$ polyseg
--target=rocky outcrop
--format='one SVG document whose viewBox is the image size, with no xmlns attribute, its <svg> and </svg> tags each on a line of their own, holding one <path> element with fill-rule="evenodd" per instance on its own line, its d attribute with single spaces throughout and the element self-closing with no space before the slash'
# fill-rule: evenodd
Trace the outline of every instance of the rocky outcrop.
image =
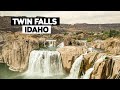
<svg viewBox="0 0 120 90">
<path fill-rule="evenodd" d="M 111 39 L 107 39 L 104 43 L 104 47 L 105 51 L 109 52 L 113 54 L 120 54 L 120 39 L 118 38 L 109 38 Z"/>
<path fill-rule="evenodd" d="M 120 46 L 119 48 L 120 44 L 120 39 L 118 38 L 109 38 L 109 39 L 99 42 L 94 41 L 91 45 L 92 47 L 97 48 L 103 49 L 107 52 L 113 54 L 117 54 L 115 55 L 120 54 Z"/>
<path fill-rule="evenodd" d="M 40 47 L 40 43 L 38 39 L 33 38 L 29 37 L 29 39 L 26 34 L 26 36 L 22 35 L 24 36 L 20 35 L 16 36 L 15 34 L 15 36 L 12 34 L 8 34 L 7 36 L 3 36 L 5 37 L 4 41 L 4 45 L 1 46 L 0 59 L 0 63 L 6 63 L 9 67 L 9 69 L 13 71 L 17 71 L 21 72 L 25 70 L 27 68 L 28 64 L 29 55 L 31 51 L 35 49 L 39 49 Z"/>
<path fill-rule="evenodd" d="M 94 64 L 101 56 L 106 55 L 105 53 L 91 52 L 87 53 L 89 54 L 84 55 L 84 63 L 83 61 L 84 67 L 83 65 L 84 70 L 82 71 L 86 71 L 87 70 L 94 65 Z"/>
<path fill-rule="evenodd" d="M 66 46 L 62 48 L 58 48 L 57 51 L 59 51 L 61 53 L 62 61 L 64 69 L 68 72 L 70 72 L 71 67 L 76 58 L 87 51 L 88 50 L 84 47 L 74 46 Z"/>
<path fill-rule="evenodd" d="M 85 55 L 84 56 L 84 62 L 83 60 L 84 64 L 83 63 L 84 67 L 83 65 L 83 71 L 85 71 L 91 67 L 94 63 L 97 58 L 98 53 L 96 52 L 91 52 Z"/>
<path fill-rule="evenodd" d="M 120 56 L 118 59 L 116 59 L 113 57 L 108 57 L 108 59 L 103 61 L 104 62 L 96 63 L 94 69 L 94 70 L 91 75 L 91 79 L 114 79 L 118 77 L 120 69 L 120 59 L 119 61 Z"/>
<path fill-rule="evenodd" d="M 102 56 L 107 55 L 104 53 L 94 52 L 91 52 L 87 53 L 85 56 L 84 54 L 84 59 L 82 64 L 83 64 L 80 69 L 81 72 L 85 73 L 89 68 L 93 67 L 94 63 Z"/>
<path fill-rule="evenodd" d="M 64 37 L 64 42 L 65 46 L 74 46 L 75 44 L 75 38 L 74 40 L 72 36 L 66 36 L 68 37 Z"/>
</svg>

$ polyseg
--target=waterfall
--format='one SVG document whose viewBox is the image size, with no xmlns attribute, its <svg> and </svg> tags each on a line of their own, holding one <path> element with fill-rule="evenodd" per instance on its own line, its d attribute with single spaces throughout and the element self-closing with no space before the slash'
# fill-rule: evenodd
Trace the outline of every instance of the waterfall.
<svg viewBox="0 0 120 90">
<path fill-rule="evenodd" d="M 88 54 L 87 53 L 86 51 L 86 53 L 81 55 L 77 58 L 73 64 L 71 69 L 70 72 L 69 76 L 65 78 L 68 79 L 78 79 L 78 74 L 79 76 L 80 69 L 82 62 L 84 59 L 84 55 Z"/>
<path fill-rule="evenodd" d="M 94 69 L 95 68 L 91 68 L 86 71 L 84 76 L 80 78 L 85 79 L 89 79 L 91 74 Z"/>
<path fill-rule="evenodd" d="M 63 73 L 63 69 L 61 59 L 60 53 L 57 51 L 45 51 L 35 50 L 30 53 L 29 61 L 28 70 L 23 74 L 26 76 L 31 76 L 29 77 L 35 76 L 44 77 L 58 75 L 62 75 Z"/>
<path fill-rule="evenodd" d="M 64 42 L 61 43 L 56 47 L 60 48 L 64 47 Z"/>
<path fill-rule="evenodd" d="M 101 56 L 94 64 L 92 68 L 88 69 L 85 73 L 86 74 L 82 76 L 81 79 L 89 79 L 91 74 L 94 69 L 96 63 L 100 63 L 105 60 L 106 56 L 104 55 L 105 56 Z"/>
</svg>

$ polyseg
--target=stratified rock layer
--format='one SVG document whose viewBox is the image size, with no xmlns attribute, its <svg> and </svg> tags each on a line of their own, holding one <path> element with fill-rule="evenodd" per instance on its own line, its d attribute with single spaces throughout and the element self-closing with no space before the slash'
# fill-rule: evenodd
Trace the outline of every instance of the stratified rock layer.
<svg viewBox="0 0 120 90">
<path fill-rule="evenodd" d="M 74 61 L 75 61 L 77 57 L 78 57 L 82 54 L 83 54 L 88 50 L 84 47 L 74 46 L 66 46 L 62 48 L 58 48 L 57 51 L 59 51 L 61 54 L 63 65 L 64 69 L 68 72 L 70 72 L 70 70 Z"/>
<path fill-rule="evenodd" d="M 29 55 L 30 51 L 34 49 L 39 48 L 39 43 L 37 42 L 32 42 L 28 40 L 29 41 L 21 40 L 13 40 L 15 41 L 7 42 L 7 43 L 4 47 L 3 45 L 2 51 L 2 55 L 4 63 L 8 63 L 6 64 L 11 67 L 8 68 L 13 71 L 22 71 L 27 67 L 28 63 Z"/>
</svg>

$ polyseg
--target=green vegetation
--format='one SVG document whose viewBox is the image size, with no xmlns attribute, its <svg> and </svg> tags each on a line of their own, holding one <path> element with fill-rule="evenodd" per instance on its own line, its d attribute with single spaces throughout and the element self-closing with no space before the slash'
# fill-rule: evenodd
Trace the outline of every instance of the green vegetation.
<svg viewBox="0 0 120 90">
<path fill-rule="evenodd" d="M 93 41 L 93 38 L 87 38 L 87 42 L 89 42 Z"/>
<path fill-rule="evenodd" d="M 104 40 L 111 37 L 119 37 L 120 35 L 120 31 L 114 30 L 107 30 L 105 31 L 101 31 L 101 33 L 98 33 L 94 35 L 90 33 L 89 32 L 89 36 L 90 36 L 95 39 L 99 39 Z M 88 37 L 88 41 L 91 41 L 91 38 Z"/>
<path fill-rule="evenodd" d="M 68 33 L 66 32 L 64 32 L 64 35 L 68 35 Z"/>
<path fill-rule="evenodd" d="M 120 31 L 115 30 L 111 30 L 109 31 L 103 32 L 103 35 L 107 35 L 109 37 L 115 37 L 120 35 Z"/>
<path fill-rule="evenodd" d="M 118 36 L 120 35 L 120 32 L 115 30 L 110 30 L 109 35 L 109 37 L 113 37 Z"/>
</svg>

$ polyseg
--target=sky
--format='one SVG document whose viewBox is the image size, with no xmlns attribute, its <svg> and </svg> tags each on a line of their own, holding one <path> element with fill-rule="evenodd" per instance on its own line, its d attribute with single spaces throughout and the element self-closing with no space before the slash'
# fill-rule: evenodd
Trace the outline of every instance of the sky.
<svg viewBox="0 0 120 90">
<path fill-rule="evenodd" d="M 60 23 L 73 24 L 78 23 L 82 23 L 97 24 L 112 23 L 120 23 L 120 11 L 0 11 L 0 16 L 26 16 L 30 17 L 30 16 L 34 17 L 38 16 L 53 17 L 60 17 Z"/>
</svg>

